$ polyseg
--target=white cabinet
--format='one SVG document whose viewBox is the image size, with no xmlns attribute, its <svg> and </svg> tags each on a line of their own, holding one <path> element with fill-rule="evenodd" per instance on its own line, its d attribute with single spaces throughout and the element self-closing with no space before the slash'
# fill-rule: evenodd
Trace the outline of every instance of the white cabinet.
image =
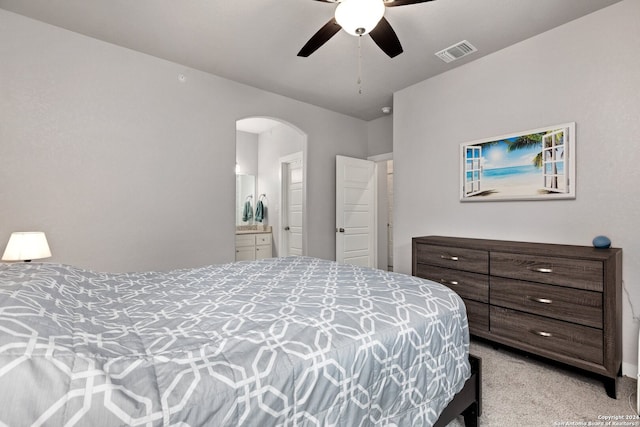
<svg viewBox="0 0 640 427">
<path fill-rule="evenodd" d="M 236 253 L 235 260 L 238 261 L 263 259 L 272 257 L 272 237 L 271 233 L 245 233 L 241 234 L 237 234 L 235 239 Z"/>
<path fill-rule="evenodd" d="M 272 257 L 272 234 L 255 234 L 255 259 L 261 259 L 268 258 Z"/>
</svg>

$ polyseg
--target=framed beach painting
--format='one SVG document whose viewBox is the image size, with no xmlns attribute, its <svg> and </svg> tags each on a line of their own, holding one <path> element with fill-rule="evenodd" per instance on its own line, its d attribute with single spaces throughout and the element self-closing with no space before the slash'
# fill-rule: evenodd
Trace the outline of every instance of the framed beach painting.
<svg viewBox="0 0 640 427">
<path fill-rule="evenodd" d="M 575 199 L 575 122 L 563 124 L 474 141 L 461 144 L 460 154 L 461 172 L 460 201 L 466 201 L 534 200 L 551 199 Z"/>
</svg>

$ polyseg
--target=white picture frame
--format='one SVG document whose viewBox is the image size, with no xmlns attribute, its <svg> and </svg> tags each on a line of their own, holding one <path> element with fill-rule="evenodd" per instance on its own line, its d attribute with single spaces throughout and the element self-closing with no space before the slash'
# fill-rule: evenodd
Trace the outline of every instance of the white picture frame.
<svg viewBox="0 0 640 427">
<path fill-rule="evenodd" d="M 460 145 L 460 200 L 464 202 L 491 201 L 576 199 L 576 164 L 575 160 L 576 126 L 575 122 L 561 124 L 467 142 Z"/>
</svg>

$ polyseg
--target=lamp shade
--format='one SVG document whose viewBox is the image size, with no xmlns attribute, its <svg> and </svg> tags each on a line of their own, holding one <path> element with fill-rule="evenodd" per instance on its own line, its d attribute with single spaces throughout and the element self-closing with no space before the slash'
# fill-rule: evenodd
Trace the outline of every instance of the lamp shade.
<svg viewBox="0 0 640 427">
<path fill-rule="evenodd" d="M 50 249 L 44 232 L 13 232 L 10 237 L 9 241 L 2 257 L 2 261 L 29 261 L 35 259 L 39 259 L 51 257 Z"/>
<path fill-rule="evenodd" d="M 355 36 L 367 34 L 374 29 L 383 17 L 385 10 L 385 6 L 383 0 L 342 0 L 335 9 L 335 18 L 339 25 L 348 33 Z"/>
</svg>

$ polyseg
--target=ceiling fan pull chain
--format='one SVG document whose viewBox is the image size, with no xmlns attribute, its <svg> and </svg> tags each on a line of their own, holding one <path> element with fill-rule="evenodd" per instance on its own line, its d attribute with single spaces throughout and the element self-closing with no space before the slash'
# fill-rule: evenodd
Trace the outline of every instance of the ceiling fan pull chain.
<svg viewBox="0 0 640 427">
<path fill-rule="evenodd" d="M 361 45 L 361 41 L 362 35 L 358 36 L 358 77 L 357 81 L 358 85 L 358 93 L 362 95 L 362 60 Z"/>
</svg>

